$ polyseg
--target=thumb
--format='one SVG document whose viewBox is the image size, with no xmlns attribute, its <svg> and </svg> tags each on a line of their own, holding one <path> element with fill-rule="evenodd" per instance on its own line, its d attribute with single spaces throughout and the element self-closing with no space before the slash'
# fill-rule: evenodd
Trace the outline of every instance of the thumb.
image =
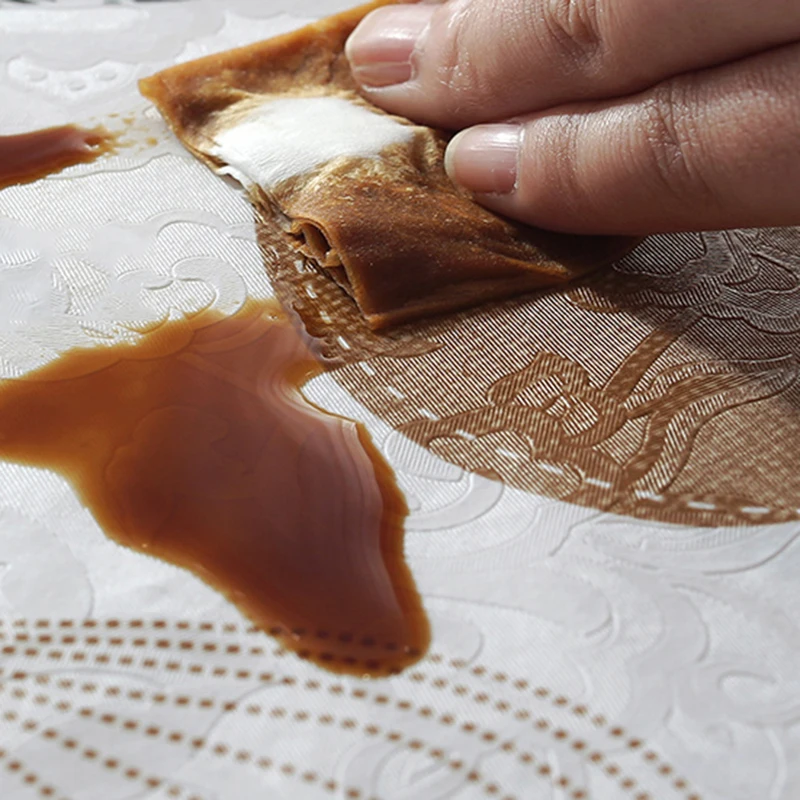
<svg viewBox="0 0 800 800">
<path fill-rule="evenodd" d="M 474 194 L 477 201 L 499 213 L 543 228 L 578 233 L 611 234 L 647 234 L 661 231 L 696 230 L 800 224 L 800 113 L 800 44 L 794 44 L 727 65 L 671 79 L 641 94 L 605 103 L 566 106 L 503 124 L 481 125 L 461 131 L 449 142 L 445 165 L 452 180 Z"/>
</svg>

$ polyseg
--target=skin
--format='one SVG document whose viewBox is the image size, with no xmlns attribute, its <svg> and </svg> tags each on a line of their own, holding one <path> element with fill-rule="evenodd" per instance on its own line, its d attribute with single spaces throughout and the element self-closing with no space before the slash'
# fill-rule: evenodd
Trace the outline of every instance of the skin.
<svg viewBox="0 0 800 800">
<path fill-rule="evenodd" d="M 473 192 L 477 200 L 497 212 L 546 228 L 581 233 L 628 234 L 800 224 L 800 3 L 795 0 L 450 0 L 445 3 L 386 6 L 369 14 L 350 38 L 347 50 L 355 76 L 371 101 L 389 111 L 434 126 L 460 131 L 448 148 L 446 165 L 451 178 Z"/>
</svg>

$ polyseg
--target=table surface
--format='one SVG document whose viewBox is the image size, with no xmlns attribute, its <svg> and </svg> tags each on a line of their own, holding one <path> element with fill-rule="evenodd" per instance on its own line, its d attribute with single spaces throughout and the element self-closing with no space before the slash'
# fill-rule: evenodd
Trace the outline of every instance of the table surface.
<svg viewBox="0 0 800 800">
<path fill-rule="evenodd" d="M 0 793 L 3 799 L 169 797 L 238 800 L 245 798 L 528 798 L 532 800 L 788 800 L 800 796 L 800 544 L 796 513 L 766 524 L 711 525 L 610 511 L 564 501 L 557 489 L 534 491 L 523 481 L 498 482 L 474 473 L 455 447 L 432 454 L 398 431 L 397 418 L 353 389 L 352 372 L 319 377 L 306 390 L 314 402 L 367 423 L 410 500 L 406 554 L 434 627 L 431 651 L 417 666 L 392 679 L 368 681 L 331 675 L 300 661 L 248 626 L 235 609 L 190 574 L 122 548 L 107 540 L 65 480 L 45 471 L 0 462 Z M 124 129 L 130 144 L 113 157 L 0 193 L 0 376 L 15 378 L 74 346 L 141 338 L 161 319 L 211 308 L 232 314 L 248 297 L 270 296 L 245 197 L 186 154 L 136 92 L 137 79 L 167 65 L 270 36 L 345 6 L 326 0 L 191 0 L 159 3 L 0 3 L 0 134 L 75 121 L 105 120 Z M 761 447 L 751 479 L 791 504 L 799 429 L 793 398 L 800 313 L 800 230 L 657 237 L 618 269 L 663 281 L 634 301 L 703 320 L 691 370 L 760 376 L 741 399 L 708 400 L 713 437 L 692 429 L 693 481 L 732 482 L 744 455 Z M 605 336 L 646 337 L 668 318 L 606 317 Z M 706 439 L 723 442 L 727 419 L 738 420 L 737 437 L 717 460 L 701 457 Z M 383 355 L 365 366 L 401 375 L 404 360 Z M 456 348 L 461 329 L 454 323 L 433 335 L 439 346 Z M 504 324 L 514 330 L 541 307 L 522 303 Z M 724 338 L 733 349 L 718 355 L 709 344 Z M 688 507 L 706 514 L 698 495 Z"/>
</svg>

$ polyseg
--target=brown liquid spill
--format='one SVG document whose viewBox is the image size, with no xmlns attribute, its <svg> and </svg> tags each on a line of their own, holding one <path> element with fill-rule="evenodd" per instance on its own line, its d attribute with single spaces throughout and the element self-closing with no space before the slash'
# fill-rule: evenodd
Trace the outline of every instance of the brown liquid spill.
<svg viewBox="0 0 800 800">
<path fill-rule="evenodd" d="M 402 531 L 407 509 L 391 473 L 361 425 L 317 409 L 302 398 L 298 387 L 321 371 L 300 334 L 287 321 L 275 302 L 250 303 L 235 316 L 197 322 L 171 320 L 136 344 L 73 350 L 22 378 L 0 382 L 0 458 L 56 471 L 66 477 L 107 534 L 124 545 L 187 568 L 229 597 L 252 620 L 301 656 L 335 671 L 374 675 L 392 674 L 417 660 L 428 644 L 429 628 L 402 553 Z"/>
<path fill-rule="evenodd" d="M 103 128 L 85 129 L 72 125 L 67 125 L 22 134 L 0 137 L 0 189 L 17 184 L 31 182 L 79 163 L 88 163 L 113 150 L 116 142 L 116 136 Z"/>
</svg>

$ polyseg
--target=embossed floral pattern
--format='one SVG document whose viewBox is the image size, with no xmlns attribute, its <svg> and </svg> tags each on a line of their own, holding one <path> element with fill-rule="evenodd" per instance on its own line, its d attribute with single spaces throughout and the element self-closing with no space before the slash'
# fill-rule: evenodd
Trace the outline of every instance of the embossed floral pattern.
<svg viewBox="0 0 800 800">
<path fill-rule="evenodd" d="M 366 422 L 393 462 L 413 504 L 406 549 L 433 625 L 433 650 L 418 667 L 387 682 L 326 676 L 247 627 L 227 602 L 185 573 L 109 543 L 63 481 L 45 472 L 0 463 L 0 796 L 5 800 L 149 797 L 218 800 L 249 798 L 517 798 L 521 800 L 794 800 L 800 793 L 798 522 L 778 522 L 798 495 L 796 371 L 800 232 L 788 230 L 657 237 L 617 268 L 564 294 L 533 297 L 377 341 L 353 326 L 345 348 L 329 330 L 326 354 L 341 366 L 306 388 L 313 401 Z M 270 294 L 247 201 L 188 157 L 139 106 L 134 81 L 171 61 L 263 37 L 344 6 L 346 1 L 124 3 L 70 2 L 0 5 L 0 87 L 6 132 L 111 112 L 137 112 L 127 129 L 133 144 L 108 161 L 0 194 L 0 375 L 19 376 L 72 346 L 148 337 L 169 317 L 235 310 L 248 298 Z"/>
</svg>

